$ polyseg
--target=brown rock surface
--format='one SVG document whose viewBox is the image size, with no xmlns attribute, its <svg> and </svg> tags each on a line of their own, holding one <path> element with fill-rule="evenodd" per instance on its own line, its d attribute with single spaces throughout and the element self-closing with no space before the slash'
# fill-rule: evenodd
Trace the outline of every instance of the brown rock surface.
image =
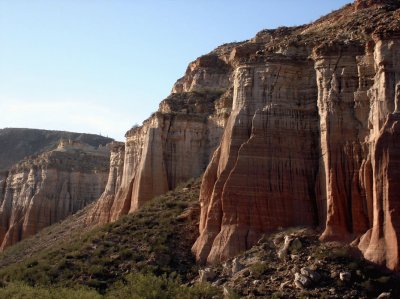
<svg viewBox="0 0 400 299">
<path fill-rule="evenodd" d="M 274 230 L 281 226 L 292 226 L 302 224 L 313 225 L 318 218 L 315 195 L 309 193 L 314 187 L 318 166 L 317 138 L 318 134 L 318 116 L 316 108 L 309 100 L 316 97 L 315 76 L 309 63 L 293 63 L 275 57 L 263 64 L 241 66 L 236 69 L 234 85 L 234 99 L 233 108 L 219 149 L 205 175 L 200 199 L 203 203 L 200 227 L 202 235 L 194 246 L 198 253 L 198 258 L 203 260 L 208 256 L 210 261 L 223 259 L 232 256 L 254 244 L 263 232 Z M 298 106 L 293 106 L 292 102 L 297 102 Z"/>
<path fill-rule="evenodd" d="M 352 241 L 363 235 L 359 247 L 368 259 L 393 269 L 399 269 L 398 233 L 400 228 L 397 207 L 400 194 L 396 182 L 399 178 L 398 117 L 400 94 L 399 3 L 395 1 L 381 1 L 377 2 L 357 1 L 309 25 L 297 27 L 262 31 L 252 40 L 234 47 L 228 59 L 234 70 L 232 111 L 226 125 L 222 140 L 204 175 L 200 198 L 201 204 L 200 235 L 193 248 L 198 260 L 212 262 L 223 260 L 251 247 L 263 233 L 282 227 L 299 225 L 318 226 L 323 229 L 322 240 Z"/>
<path fill-rule="evenodd" d="M 384 264 L 392 269 L 400 270 L 399 255 L 399 241 L 400 225 L 399 212 L 400 194 L 399 174 L 400 152 L 399 147 L 400 137 L 399 133 L 400 71 L 400 39 L 392 40 L 378 40 L 374 52 L 376 73 L 374 84 L 370 91 L 371 102 L 370 125 L 371 132 L 370 137 L 370 149 L 367 162 L 370 168 L 366 175 L 372 175 L 372 179 L 369 185 L 370 204 L 373 208 L 372 219 L 372 228 L 361 238 L 360 248 L 364 253 L 366 258 L 380 264 Z"/>
<path fill-rule="evenodd" d="M 229 84 L 230 80 L 231 68 L 224 60 L 231 45 L 219 48 L 207 55 L 200 57 L 189 66 L 184 77 L 178 80 L 174 87 L 171 95 L 160 103 L 159 110 L 144 122 L 142 126 L 132 128 L 126 134 L 125 150 L 113 151 L 111 157 L 111 171 L 107 185 L 116 187 L 108 187 L 88 216 L 88 222 L 102 223 L 116 220 L 122 215 L 135 211 L 152 198 L 175 188 L 178 184 L 186 181 L 191 178 L 200 176 L 206 168 L 212 154 L 220 140 L 227 117 L 229 115 L 232 102 L 232 96 Z M 113 182 L 118 179 L 118 184 Z"/>
<path fill-rule="evenodd" d="M 363 208 L 363 198 L 365 198 L 365 190 L 360 189 L 359 174 L 363 159 L 363 142 L 367 133 L 368 98 L 365 91 L 371 81 L 366 76 L 370 76 L 370 55 L 363 57 L 363 50 L 358 45 L 342 46 L 338 53 L 329 49 L 320 49 L 315 57 L 315 66 L 319 91 L 318 102 L 320 121 L 320 149 L 321 153 L 320 178 L 321 200 L 327 204 L 326 227 L 321 239 L 329 240 L 351 240 L 356 235 L 365 232 L 369 225 L 366 212 Z M 362 72 L 362 67 L 366 69 L 366 74 Z M 364 86 L 359 86 L 359 82 L 363 82 Z M 358 63 L 364 63 L 360 67 Z"/>
<path fill-rule="evenodd" d="M 99 197 L 104 188 L 107 178 L 109 155 L 108 149 L 104 147 L 97 149 L 89 145 L 70 140 L 60 142 L 59 146 L 55 149 L 36 156 L 32 156 L 14 165 L 5 176 L 0 176 L 0 243 L 2 249 L 19 241 L 33 235 L 46 226 L 59 221 L 81 209 L 91 202 Z"/>
<path fill-rule="evenodd" d="M 110 165 L 107 183 L 105 189 L 98 200 L 94 205 L 86 219 L 86 223 L 106 223 L 110 222 L 110 214 L 104 211 L 110 211 L 112 207 L 114 200 L 116 194 L 120 187 L 122 183 L 123 168 L 124 164 L 125 148 L 125 144 L 121 142 L 113 142 L 110 147 L 111 147 L 110 161 Z"/>
<path fill-rule="evenodd" d="M 169 97 L 160 103 L 159 110 L 139 126 L 127 131 L 125 146 L 115 146 L 111 156 L 111 170 L 106 190 L 89 214 L 87 221 L 101 223 L 115 220 L 122 215 L 135 211 L 151 198 L 174 188 L 181 182 L 200 175 L 205 169 L 200 196 L 201 209 L 200 224 L 200 235 L 192 248 L 198 260 L 212 262 L 223 260 L 251 247 L 263 235 L 281 227 L 298 226 L 317 226 L 323 231 L 320 239 L 350 242 L 362 238 L 359 247 L 368 259 L 393 269 L 399 269 L 397 202 L 399 197 L 396 182 L 398 178 L 398 118 L 400 95 L 400 48 L 400 2 L 391 0 L 361 1 L 348 5 L 308 25 L 262 31 L 249 41 L 224 45 L 190 63 L 184 76 L 176 82 Z"/>
</svg>

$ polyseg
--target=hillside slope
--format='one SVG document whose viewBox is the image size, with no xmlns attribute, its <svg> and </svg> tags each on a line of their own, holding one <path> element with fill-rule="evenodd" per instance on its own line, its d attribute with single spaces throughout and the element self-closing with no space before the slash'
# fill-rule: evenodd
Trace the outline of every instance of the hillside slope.
<svg viewBox="0 0 400 299">
<path fill-rule="evenodd" d="M 352 248 L 338 243 L 323 243 L 318 240 L 318 232 L 302 228 L 292 228 L 267 236 L 263 236 L 253 248 L 222 264 L 200 268 L 191 253 L 191 246 L 198 235 L 197 229 L 199 213 L 198 199 L 200 184 L 199 180 L 189 182 L 166 194 L 150 201 L 139 211 L 123 217 L 114 223 L 95 228 L 81 228 L 83 211 L 60 223 L 47 228 L 34 237 L 9 248 L 0 255 L 0 294 L 12 294 L 16 296 L 22 294 L 53 294 L 48 298 L 66 298 L 66 294 L 76 294 L 85 298 L 203 298 L 318 298 L 373 298 L 385 292 L 394 298 L 400 294 L 399 279 L 392 273 L 383 271 L 359 256 Z M 296 278 L 307 269 L 319 280 L 313 281 L 309 278 L 304 286 L 295 283 Z M 347 273 L 346 280 L 341 279 L 342 273 Z"/>
<path fill-rule="evenodd" d="M 198 219 L 198 203 L 199 179 L 153 200 L 140 211 L 126 216 L 111 224 L 104 225 L 95 229 L 85 229 L 81 222 L 83 211 L 54 226 L 47 228 L 31 239 L 24 240 L 18 244 L 7 249 L 0 256 L 0 278 L 4 283 L 21 281 L 31 285 L 59 285 L 72 287 L 78 284 L 88 286 L 102 292 L 111 287 L 112 283 L 122 279 L 126 274 L 134 272 L 149 273 L 157 275 L 176 273 L 184 281 L 188 281 L 197 275 L 194 257 L 191 253 L 191 246 L 198 235 L 197 231 Z"/>
</svg>

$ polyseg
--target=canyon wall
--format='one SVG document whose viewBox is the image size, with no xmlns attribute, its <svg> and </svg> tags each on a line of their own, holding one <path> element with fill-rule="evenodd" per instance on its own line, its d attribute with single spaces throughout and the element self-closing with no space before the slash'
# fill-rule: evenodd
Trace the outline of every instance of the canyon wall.
<svg viewBox="0 0 400 299">
<path fill-rule="evenodd" d="M 316 98 L 316 80 L 309 61 L 297 62 L 288 60 L 279 55 L 271 55 L 265 62 L 246 65 L 241 65 L 236 68 L 234 84 L 234 98 L 232 112 L 226 127 L 222 142 L 205 174 L 200 199 L 203 204 L 200 227 L 202 233 L 195 245 L 199 258 L 204 259 L 208 256 L 210 260 L 222 260 L 243 250 L 255 243 L 263 232 L 270 231 L 282 226 L 293 226 L 303 224 L 314 225 L 318 217 L 315 196 L 312 192 L 318 170 L 318 117 L 317 108 L 310 99 Z"/>
<path fill-rule="evenodd" d="M 105 147 L 96 148 L 78 141 L 60 141 L 57 148 L 35 156 L 31 156 L 15 164 L 6 172 L 0 175 L 0 248 L 2 249 L 19 241 L 33 235 L 43 228 L 61 220 L 83 208 L 100 196 L 106 184 L 109 165 L 109 149 Z"/>
<path fill-rule="evenodd" d="M 201 212 L 199 228 L 200 235 L 193 247 L 193 251 L 199 261 L 211 263 L 221 261 L 253 246 L 262 235 L 283 227 L 298 226 L 311 226 L 321 229 L 321 240 L 336 240 L 356 244 L 367 259 L 395 270 L 399 270 L 399 186 L 399 120 L 400 82 L 399 71 L 400 3 L 392 0 L 358 0 L 308 25 L 260 31 L 253 39 L 239 43 L 226 44 L 192 62 L 183 77 L 176 82 L 169 97 L 161 102 L 158 111 L 140 125 L 126 132 L 126 144 L 114 144 L 111 155 L 110 168 L 106 189 L 88 214 L 87 222 L 102 223 L 116 220 L 122 215 L 136 211 L 152 198 L 174 188 L 180 183 L 204 173 L 200 194 Z"/>
<path fill-rule="evenodd" d="M 357 1 L 309 25 L 261 31 L 255 38 L 237 46 L 232 50 L 227 61 L 233 67 L 233 105 L 221 142 L 204 174 L 200 197 L 201 207 L 200 236 L 192 248 L 198 260 L 211 263 L 223 260 L 251 247 L 264 234 L 279 228 L 299 225 L 319 227 L 322 231 L 321 240 L 355 241 L 367 259 L 395 270 L 399 270 L 400 193 L 399 184 L 399 141 L 400 59 L 399 55 L 400 17 L 399 3 L 395 1 Z"/>
<path fill-rule="evenodd" d="M 104 223 L 118 219 L 122 215 L 133 212 L 142 206 L 149 200 L 172 189 L 191 178 L 200 176 L 206 168 L 212 154 L 220 140 L 226 120 L 229 115 L 232 103 L 232 91 L 230 82 L 232 69 L 230 65 L 225 62 L 233 45 L 225 45 L 206 55 L 199 58 L 190 64 L 184 77 L 178 80 L 174 86 L 171 95 L 160 103 L 158 111 L 140 125 L 130 129 L 126 134 L 126 142 L 112 149 L 111 158 L 111 168 L 106 189 L 89 214 L 87 219 L 88 223 Z"/>
</svg>

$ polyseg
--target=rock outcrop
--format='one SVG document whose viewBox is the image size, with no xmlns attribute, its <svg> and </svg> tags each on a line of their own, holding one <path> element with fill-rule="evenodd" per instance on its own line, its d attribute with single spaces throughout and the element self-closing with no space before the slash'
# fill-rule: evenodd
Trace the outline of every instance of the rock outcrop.
<svg viewBox="0 0 400 299">
<path fill-rule="evenodd" d="M 55 223 L 76 212 L 98 198 L 103 191 L 106 184 L 109 165 L 109 147 L 102 147 L 96 148 L 78 141 L 69 140 L 60 142 L 57 148 L 35 156 L 31 156 L 14 165 L 6 173 L 0 174 L 0 248 L 2 249 L 19 241 L 33 235 L 46 226 Z"/>
<path fill-rule="evenodd" d="M 223 260 L 251 247 L 262 235 L 282 227 L 301 225 L 320 227 L 323 231 L 321 239 L 351 242 L 361 237 L 359 247 L 367 259 L 396 270 L 400 269 L 399 256 L 400 211 L 399 174 L 400 154 L 399 150 L 400 50 L 400 2 L 388 1 L 358 1 L 326 16 L 310 25 L 261 31 L 254 39 L 235 46 L 225 61 L 233 70 L 233 105 L 221 142 L 205 172 L 200 195 L 201 209 L 200 236 L 192 248 L 198 260 L 210 263 Z"/>
<path fill-rule="evenodd" d="M 302 224 L 313 225 L 318 217 L 315 197 L 312 192 L 318 170 L 318 154 L 317 150 L 318 122 L 317 108 L 310 99 L 316 98 L 316 80 L 309 63 L 291 63 L 278 55 L 261 64 L 240 66 L 236 69 L 234 82 L 235 90 L 232 112 L 226 127 L 222 142 L 205 174 L 200 199 L 204 206 L 213 207 L 208 209 L 202 209 L 201 222 L 200 226 L 204 233 L 194 247 L 199 248 L 198 255 L 203 258 L 206 251 L 211 260 L 227 258 L 247 248 L 248 244 L 254 244 L 263 232 L 273 230 L 281 226 L 293 226 Z"/>
<path fill-rule="evenodd" d="M 88 216 L 88 222 L 103 223 L 116 220 L 122 215 L 135 211 L 152 198 L 175 188 L 178 184 L 186 181 L 191 178 L 200 176 L 206 168 L 212 154 L 219 142 L 232 104 L 232 91 L 230 83 L 232 68 L 226 61 L 234 43 L 217 48 L 214 52 L 199 58 L 190 64 L 184 77 L 178 80 L 174 86 L 171 95 L 160 103 L 158 110 L 140 126 L 134 127 L 127 132 L 125 145 L 120 144 L 112 149 L 111 158 L 111 169 L 106 189 Z"/>
<path fill-rule="evenodd" d="M 211 263 L 227 259 L 253 246 L 262 235 L 282 227 L 299 226 L 311 226 L 321 228 L 321 240 L 355 241 L 368 260 L 396 270 L 400 268 L 398 235 L 400 231 L 398 177 L 400 158 L 399 150 L 400 90 L 400 3 L 392 0 L 358 0 L 308 25 L 262 31 L 249 41 L 224 45 L 190 63 L 184 76 L 176 82 L 169 97 L 161 102 L 158 111 L 140 125 L 126 132 L 126 144 L 114 144 L 111 156 L 111 168 L 106 189 L 89 213 L 87 221 L 91 223 L 105 223 L 137 210 L 152 198 L 176 187 L 179 183 L 200 175 L 205 169 L 200 196 L 201 209 L 200 224 L 200 235 L 193 247 L 198 261 Z"/>
</svg>

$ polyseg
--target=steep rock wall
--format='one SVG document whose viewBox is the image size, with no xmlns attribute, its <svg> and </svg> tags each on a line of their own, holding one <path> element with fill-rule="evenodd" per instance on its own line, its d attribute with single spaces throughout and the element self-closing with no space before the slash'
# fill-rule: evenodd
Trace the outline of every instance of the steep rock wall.
<svg viewBox="0 0 400 299">
<path fill-rule="evenodd" d="M 399 258 L 400 254 L 399 246 L 400 226 L 400 209 L 399 205 L 400 201 L 399 185 L 400 147 L 399 123 L 400 117 L 400 34 L 393 39 L 378 38 L 374 52 L 376 73 L 374 83 L 369 93 L 371 100 L 371 111 L 369 116 L 370 128 L 370 149 L 367 162 L 370 168 L 366 175 L 372 175 L 372 182 L 368 191 L 373 202 L 372 228 L 362 237 L 359 248 L 364 252 L 366 258 L 379 264 L 384 264 L 391 269 L 400 270 Z"/>
<path fill-rule="evenodd" d="M 365 193 L 359 181 L 359 171 L 366 154 L 363 149 L 368 128 L 366 116 L 368 112 L 369 101 L 367 95 L 359 87 L 360 81 L 365 82 L 364 74 L 359 73 L 360 67 L 357 60 L 370 62 L 370 52 L 363 57 L 365 50 L 359 44 L 346 46 L 342 45 L 338 47 L 317 49 L 314 57 L 318 86 L 318 105 L 320 121 L 320 146 L 321 158 L 320 165 L 321 201 L 326 202 L 327 210 L 325 231 L 322 235 L 323 240 L 350 240 L 367 230 L 369 225 L 366 208 Z"/>
<path fill-rule="evenodd" d="M 69 143 L 62 142 L 58 148 L 35 157 L 28 158 L 14 165 L 5 176 L 0 177 L 0 248 L 2 249 L 19 241 L 33 235 L 43 228 L 63 219 L 81 209 L 99 197 L 106 183 L 109 164 L 108 150 L 104 148 L 96 150 L 90 146 L 74 142 Z"/>
<path fill-rule="evenodd" d="M 397 184 L 399 159 L 398 146 L 398 106 L 400 95 L 400 63 L 398 38 L 400 30 L 400 3 L 392 1 L 358 1 L 309 25 L 297 27 L 261 31 L 254 39 L 233 48 L 228 60 L 235 70 L 233 105 L 232 112 L 227 122 L 222 140 L 204 175 L 200 198 L 201 205 L 200 236 L 192 248 L 198 260 L 211 263 L 225 259 L 251 247 L 263 234 L 278 228 L 296 225 L 319 226 L 323 232 L 320 239 L 351 242 L 361 237 L 359 247 L 368 259 L 392 269 L 399 269 L 398 233 L 400 224 L 397 215 L 399 196 Z"/>
<path fill-rule="evenodd" d="M 290 226 L 302 224 L 313 225 L 318 218 L 317 204 L 313 189 L 318 169 L 318 116 L 316 107 L 311 100 L 316 98 L 315 79 L 310 62 L 301 62 L 289 61 L 280 56 L 274 57 L 262 64 L 239 66 L 235 72 L 233 109 L 224 133 L 222 142 L 205 175 L 200 198 L 202 205 L 200 228 L 201 236 L 194 246 L 199 259 L 219 260 L 232 256 L 254 244 L 263 232 L 274 230 L 281 226 Z"/>
<path fill-rule="evenodd" d="M 200 262 L 214 262 L 223 260 L 251 247 L 264 234 L 282 227 L 301 225 L 319 227 L 322 240 L 355 241 L 367 259 L 394 269 L 399 269 L 397 202 L 399 198 L 397 186 L 399 157 L 398 150 L 398 115 L 400 91 L 399 67 L 400 4 L 393 0 L 358 0 L 308 25 L 260 31 L 252 40 L 222 46 L 190 63 L 184 76 L 176 82 L 169 97 L 160 103 L 159 110 L 141 125 L 127 132 L 125 146 L 114 147 L 111 157 L 111 170 L 105 191 L 87 218 L 89 222 L 103 223 L 114 220 L 141 207 L 150 199 L 175 187 L 180 182 L 199 175 L 205 170 L 201 190 L 200 236 L 192 248 Z"/>
<path fill-rule="evenodd" d="M 189 65 L 184 77 L 178 80 L 168 98 L 161 102 L 158 110 L 140 126 L 133 128 L 127 132 L 124 152 L 112 153 L 111 158 L 112 172 L 117 172 L 120 183 L 116 188 L 107 188 L 96 205 L 88 215 L 88 222 L 103 223 L 116 220 L 122 215 L 135 211 L 152 198 L 174 188 L 180 183 L 201 175 L 206 168 L 212 154 L 220 140 L 226 120 L 229 115 L 232 102 L 230 83 L 231 67 L 223 60 L 229 52 L 230 46 L 228 45 L 198 59 Z M 110 174 L 107 186 L 114 186 L 115 176 Z M 118 164 L 118 171 L 114 170 L 114 164 Z"/>
<path fill-rule="evenodd" d="M 97 202 L 91 210 L 87 218 L 86 222 L 89 223 L 106 223 L 110 222 L 110 213 L 104 211 L 110 211 L 113 205 L 115 197 L 122 184 L 123 173 L 124 169 L 125 148 L 125 144 L 121 142 L 113 142 L 110 147 L 111 152 L 110 155 L 110 165 L 106 187 Z"/>
</svg>

